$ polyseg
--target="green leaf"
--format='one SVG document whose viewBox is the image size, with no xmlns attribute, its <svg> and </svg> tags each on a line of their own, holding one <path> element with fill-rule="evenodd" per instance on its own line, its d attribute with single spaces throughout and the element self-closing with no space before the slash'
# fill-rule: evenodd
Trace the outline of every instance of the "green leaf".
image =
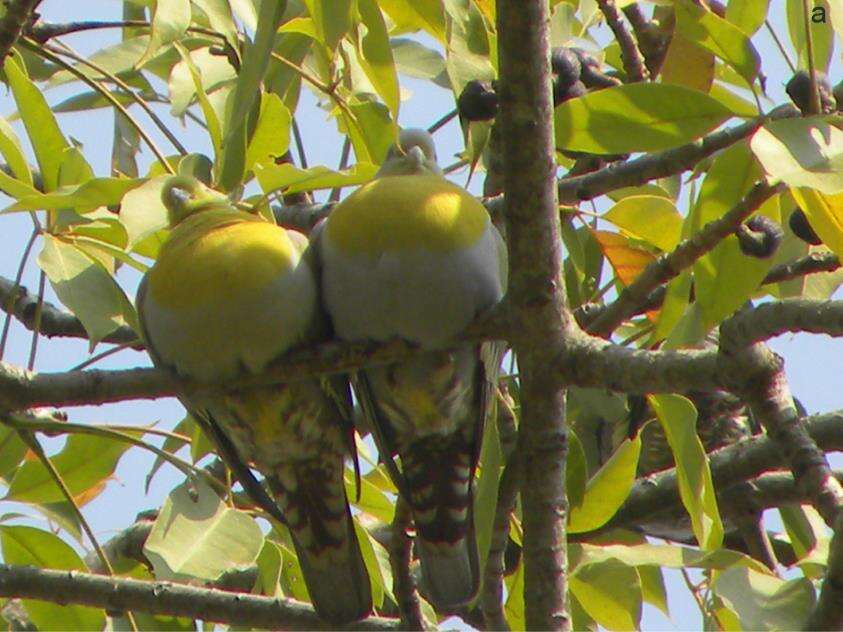
<svg viewBox="0 0 843 632">
<path fill-rule="evenodd" d="M 391 112 L 393 118 L 397 120 L 400 101 L 399 88 L 395 65 L 386 26 L 380 8 L 375 0 L 357 0 L 357 7 L 360 19 L 354 30 L 359 61 L 367 77 Z M 365 26 L 366 34 L 361 35 L 359 26 Z"/>
<path fill-rule="evenodd" d="M 280 588 L 280 583 L 283 561 L 283 556 L 280 548 L 274 543 L 269 540 L 264 540 L 262 548 L 257 558 L 256 563 L 258 570 L 258 577 L 255 589 L 258 593 L 271 597 L 284 597 Z"/>
<path fill-rule="evenodd" d="M 411 77 L 430 81 L 442 88 L 450 89 L 450 85 L 445 72 L 445 60 L 439 52 L 414 40 L 406 38 L 393 38 L 392 43 L 392 51 L 397 71 Z"/>
<path fill-rule="evenodd" d="M 688 399 L 677 395 L 658 395 L 647 398 L 656 413 L 674 456 L 681 499 L 691 519 L 693 531 L 701 547 L 708 551 L 721 547 L 724 532 L 717 505 L 714 488 L 705 451 L 696 431 L 697 411 Z"/>
<path fill-rule="evenodd" d="M 78 213 L 86 213 L 100 207 L 116 205 L 120 204 L 125 194 L 141 185 L 144 181 L 140 179 L 118 178 L 105 177 L 91 179 L 74 186 L 64 186 L 49 193 L 43 194 L 38 192 L 21 197 L 18 201 L 6 208 L 3 212 L 17 211 L 73 209 Z"/>
<path fill-rule="evenodd" d="M 648 195 L 641 195 L 623 198 L 603 215 L 603 219 L 614 224 L 623 230 L 628 236 L 642 240 L 666 252 L 672 250 L 678 244 L 681 232 L 682 218 L 673 202 L 665 197 Z"/>
<path fill-rule="evenodd" d="M 372 483 L 369 479 L 361 477 L 360 486 L 360 500 L 353 502 L 354 507 L 384 523 L 390 524 L 394 515 L 394 502 L 389 499 L 384 492 Z M 347 467 L 344 473 L 344 481 L 349 499 L 355 499 L 357 492 L 355 485 L 355 476 Z"/>
<path fill-rule="evenodd" d="M 0 541 L 4 563 L 74 571 L 86 571 L 87 569 L 77 553 L 66 543 L 51 532 L 27 526 L 4 526 L 0 527 Z M 31 620 L 41 630 L 67 629 L 82 630 L 99 630 L 105 627 L 105 615 L 102 610 L 76 605 L 61 605 L 37 600 L 23 600 L 24 605 Z"/>
<path fill-rule="evenodd" d="M 643 600 L 659 609 L 665 616 L 670 617 L 665 584 L 664 577 L 661 567 L 656 566 L 641 566 L 636 569 L 640 581 Z"/>
<path fill-rule="evenodd" d="M 829 3 L 825 0 L 816 0 L 809 3 L 807 19 L 811 30 L 815 68 L 821 71 L 827 71 L 831 60 L 834 43 L 833 15 L 839 12 L 840 6 L 829 9 Z M 805 30 L 805 17 L 803 13 L 803 5 L 801 0 L 787 0 L 785 8 L 789 37 L 797 54 L 797 67 L 805 69 L 809 68 L 807 44 Z M 811 9 L 815 7 L 821 7 L 825 9 L 826 20 L 815 22 L 811 20 Z M 827 19 L 830 13 L 832 20 Z"/>
<path fill-rule="evenodd" d="M 526 630 L 524 592 L 524 564 L 521 562 L 514 573 L 505 578 L 505 583 L 507 590 L 507 597 L 504 608 L 504 611 L 507 622 L 512 630 Z"/>
<path fill-rule="evenodd" d="M 202 111 L 215 156 L 219 159 L 222 145 L 222 133 L 220 121 L 208 98 L 206 87 L 210 88 L 216 81 L 228 81 L 234 76 L 231 68 L 227 61 L 220 62 L 220 57 L 211 55 L 207 49 L 202 49 L 191 54 L 182 46 L 177 43 L 175 47 L 182 57 L 182 62 L 174 67 L 170 80 L 170 91 L 172 102 L 171 113 L 175 116 L 180 116 L 186 111 L 195 93 Z M 179 82 L 178 78 L 181 70 L 186 70 L 188 77 Z M 190 89 L 185 89 L 183 83 L 190 80 Z M 204 59 L 195 59 L 193 55 L 202 55 Z M 177 103 L 174 96 L 178 94 L 182 94 Z M 224 64 L 226 70 L 221 69 L 220 63 Z M 178 88 L 179 83 L 183 84 L 182 88 Z M 197 61 L 201 64 L 201 71 Z"/>
<path fill-rule="evenodd" d="M 390 600 L 395 601 L 391 589 L 393 581 L 388 551 L 365 530 L 355 518 L 354 523 L 355 532 L 369 576 L 373 602 L 376 608 L 382 607 L 385 597 L 388 596 Z"/>
<path fill-rule="evenodd" d="M 740 251 L 737 238 L 731 235 L 722 241 L 711 251 L 696 261 L 694 265 L 696 300 L 707 326 L 719 322 L 743 304 L 755 290 L 773 261 L 749 258 Z M 736 144 L 719 154 L 710 167 L 701 188 L 697 201 L 687 221 L 688 229 L 693 233 L 699 231 L 708 223 L 721 217 L 739 201 L 761 175 L 758 166 L 746 144 L 742 142 Z M 774 198 L 773 203 L 765 205 L 765 209 L 776 221 L 780 220 L 777 202 Z"/>
<path fill-rule="evenodd" d="M 286 1 L 262 2 L 254 42 L 247 44 L 241 68 L 234 89 L 228 98 L 223 128 L 224 132 L 218 181 L 224 191 L 231 191 L 240 183 L 244 174 L 247 142 L 247 121 L 260 92 L 260 85 L 268 65 L 270 54 L 275 42 L 276 32 L 286 8 Z"/>
<path fill-rule="evenodd" d="M 0 117 L 0 152 L 3 156 L 16 179 L 29 186 L 33 186 L 33 182 L 28 161 L 18 138 L 12 127 L 4 117 Z"/>
<path fill-rule="evenodd" d="M 301 169 L 289 163 L 276 164 L 271 161 L 254 165 L 255 174 L 262 189 L 266 194 L 282 189 L 288 192 L 304 191 L 352 186 L 367 182 L 373 178 L 377 170 L 375 165 L 368 163 L 359 163 L 348 169 L 341 171 L 336 171 L 320 165 L 306 169 Z"/>
<path fill-rule="evenodd" d="M 717 576 L 714 582 L 714 591 L 738 616 L 743 630 L 791 630 L 802 629 L 816 601 L 815 591 L 811 581 L 805 578 L 800 578 L 787 581 L 771 575 L 759 573 L 747 568 L 735 568 L 726 570 Z"/>
<path fill-rule="evenodd" d="M 843 191 L 843 131 L 818 117 L 772 121 L 766 124 L 755 133 L 751 140 L 751 148 L 766 172 L 775 181 L 782 181 L 792 187 L 808 187 L 826 194 L 833 194 Z"/>
<path fill-rule="evenodd" d="M 91 500 L 93 494 L 99 493 L 115 471 L 119 459 L 130 446 L 126 443 L 91 435 L 72 434 L 68 438 L 66 445 L 59 453 L 49 457 L 77 502 Z M 34 504 L 54 503 L 64 501 L 65 497 L 40 461 L 34 460 L 26 462 L 20 467 L 12 480 L 5 499 Z"/>
<path fill-rule="evenodd" d="M 611 560 L 598 564 L 592 564 L 579 568 L 569 578 L 570 589 L 588 615 L 603 627 L 612 630 L 630 630 L 639 628 L 642 605 L 642 596 L 640 580 L 635 569 Z"/>
<path fill-rule="evenodd" d="M 641 445 L 640 435 L 631 440 L 626 439 L 617 449 L 603 466 L 588 481 L 581 505 L 570 509 L 568 533 L 578 533 L 592 531 L 600 527 L 610 520 L 627 498 L 634 482 Z"/>
<path fill-rule="evenodd" d="M 687 568 L 695 568 L 713 570 L 721 570 L 737 566 L 748 568 L 760 573 L 771 573 L 763 564 L 744 554 L 728 549 L 719 549 L 709 552 L 681 545 L 636 544 L 632 545 L 606 544 L 600 545 L 573 543 L 568 545 L 572 570 L 580 564 L 585 565 L 597 563 L 612 559 L 636 568 L 654 566 L 676 569 Z"/>
<path fill-rule="evenodd" d="M 472 80 L 483 80 L 490 81 L 495 78 L 495 70 L 489 58 L 492 53 L 489 41 L 489 35 L 483 15 L 471 0 L 444 0 L 447 39 L 446 56 L 446 68 L 454 94 L 460 94 L 465 84 Z"/>
<path fill-rule="evenodd" d="M 0 478 L 7 482 L 13 474 L 17 471 L 29 449 L 21 439 L 18 431 L 3 424 L 0 428 Z"/>
<path fill-rule="evenodd" d="M 249 566 L 255 562 L 263 545 L 263 535 L 257 523 L 246 513 L 229 508 L 201 478 L 178 486 L 172 491 L 165 502 L 143 548 L 144 555 L 152 562 L 156 579 L 183 581 L 193 579 L 214 580 L 226 571 Z"/>
<path fill-rule="evenodd" d="M 634 83 L 596 91 L 560 104 L 555 111 L 555 133 L 557 148 L 601 154 L 659 151 L 692 141 L 718 126 L 732 116 L 732 112 L 718 101 L 703 93 L 677 85 L 650 83 Z"/>
<path fill-rule="evenodd" d="M 56 188 L 64 150 L 69 146 L 50 108 L 41 92 L 20 67 L 15 57 L 10 56 L 6 58 L 4 67 L 7 81 L 33 148 L 46 191 L 51 191 Z"/>
<path fill-rule="evenodd" d="M 122 325 L 128 325 L 137 330 L 136 317 L 133 306 L 108 270 L 98 261 L 89 256 L 72 243 L 45 233 L 43 249 L 38 257 L 38 263 L 49 279 L 58 298 L 79 318 L 89 335 L 91 349 L 104 337 Z"/>
<path fill-rule="evenodd" d="M 568 455 L 566 463 L 566 491 L 570 508 L 581 507 L 584 499 L 588 477 L 588 467 L 584 449 L 576 434 L 570 430 L 568 437 Z"/>
<path fill-rule="evenodd" d="M 232 14 L 230 3 L 226 0 L 192 0 L 193 5 L 203 11 L 207 17 L 211 29 L 224 36 L 228 44 L 235 51 L 239 50 L 238 37 L 238 30 Z"/>
<path fill-rule="evenodd" d="M 477 528 L 477 539 L 480 556 L 480 567 L 484 569 L 491 541 L 492 531 L 497 505 L 498 490 L 500 477 L 504 466 L 504 456 L 502 452 L 496 423 L 491 422 L 486 424 L 483 434 L 480 455 L 479 476 L 475 484 L 474 503 L 474 521 Z M 494 420 L 494 414 L 489 417 Z"/>
<path fill-rule="evenodd" d="M 740 29 L 746 36 L 751 36 L 763 25 L 768 13 L 769 0 L 730 0 L 726 8 L 725 18 Z"/>
<path fill-rule="evenodd" d="M 127 193 L 123 198 L 119 218 L 126 230 L 128 237 L 127 249 L 133 250 L 146 239 L 160 235 L 163 230 L 169 227 L 169 222 L 166 208 L 161 199 L 161 191 L 164 183 L 169 176 L 161 176 L 149 180 L 140 186 Z M 163 244 L 163 236 L 158 242 Z"/>
<path fill-rule="evenodd" d="M 444 45 L 446 39 L 446 27 L 442 0 L 380 0 L 379 4 L 385 13 L 389 15 L 394 24 L 393 33 L 407 33 L 422 30 Z"/>
<path fill-rule="evenodd" d="M 352 12 L 353 4 L 352 0 L 303 0 L 314 23 L 317 38 L 327 49 L 332 56 L 340 41 L 345 37 L 352 25 Z"/>
<path fill-rule="evenodd" d="M 752 84 L 760 67 L 760 57 L 746 34 L 728 21 L 719 17 L 712 12 L 695 4 L 689 0 L 677 0 L 675 4 L 677 30 L 687 39 L 705 48 L 734 68 L 748 83 Z"/>
<path fill-rule="evenodd" d="M 245 167 L 247 171 L 252 170 L 255 164 L 270 158 L 282 157 L 289 147 L 290 130 L 292 118 L 290 113 L 278 96 L 274 94 L 265 93 L 261 95 L 261 104 L 258 122 L 247 149 Z"/>
<path fill-rule="evenodd" d="M 143 66 L 163 46 L 178 40 L 185 34 L 190 24 L 191 16 L 190 0 L 155 0 L 155 4 L 151 27 L 151 35 L 145 52 L 137 63 L 138 67 Z"/>
</svg>

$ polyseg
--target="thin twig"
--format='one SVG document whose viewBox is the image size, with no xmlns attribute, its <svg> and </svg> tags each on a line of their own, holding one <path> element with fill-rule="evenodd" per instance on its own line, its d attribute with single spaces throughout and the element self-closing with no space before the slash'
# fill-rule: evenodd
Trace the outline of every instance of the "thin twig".
<svg viewBox="0 0 843 632">
<path fill-rule="evenodd" d="M 598 5 L 615 37 L 620 49 L 625 72 L 630 82 L 640 82 L 649 80 L 649 72 L 636 42 L 624 23 L 620 13 L 617 8 L 614 0 L 597 0 Z"/>
<path fill-rule="evenodd" d="M 408 630 L 426 630 L 419 597 L 415 582 L 410 571 L 410 566 L 412 562 L 412 538 L 406 533 L 412 522 L 412 514 L 409 506 L 401 495 L 396 502 L 395 512 L 392 524 L 392 536 L 389 551 L 390 562 L 393 578 L 393 593 L 396 599 L 401 618 L 401 627 Z"/>
</svg>

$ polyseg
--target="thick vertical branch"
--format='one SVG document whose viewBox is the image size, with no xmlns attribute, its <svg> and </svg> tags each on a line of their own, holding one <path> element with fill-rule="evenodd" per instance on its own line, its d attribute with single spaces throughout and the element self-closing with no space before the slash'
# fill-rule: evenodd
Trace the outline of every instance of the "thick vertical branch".
<svg viewBox="0 0 843 632">
<path fill-rule="evenodd" d="M 513 345 L 519 361 L 522 409 L 519 443 L 525 470 L 521 492 L 523 506 L 526 624 L 529 629 L 570 629 L 566 600 L 566 522 L 565 463 L 567 439 L 564 411 L 565 389 L 549 370 L 557 351 L 565 347 L 565 334 L 573 328 L 573 321 L 564 303 L 564 284 L 562 279 L 561 242 L 556 189 L 549 60 L 548 7 L 546 0 L 502 0 L 496 5 L 500 67 L 500 126 L 510 270 L 508 300 L 512 315 Z"/>
<path fill-rule="evenodd" d="M 407 630 L 424 630 L 425 626 L 418 593 L 416 585 L 410 571 L 410 566 L 412 559 L 412 538 L 406 533 L 411 524 L 412 516 L 408 503 L 400 495 L 396 502 L 395 514 L 391 528 L 392 534 L 389 550 L 393 579 L 393 592 L 398 604 L 401 620 L 401 627 Z"/>
</svg>

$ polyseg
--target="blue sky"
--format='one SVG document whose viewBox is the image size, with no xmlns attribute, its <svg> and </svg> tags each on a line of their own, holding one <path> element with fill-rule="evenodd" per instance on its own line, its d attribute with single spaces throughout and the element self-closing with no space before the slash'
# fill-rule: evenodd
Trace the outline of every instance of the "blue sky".
<svg viewBox="0 0 843 632">
<path fill-rule="evenodd" d="M 812 413 L 843 408 L 843 389 L 839 388 L 843 365 L 843 343 L 825 336 L 787 335 L 772 341 L 772 347 L 784 357 L 792 390 Z M 160 506 L 169 491 L 181 478 L 166 465 L 145 495 L 143 490 L 144 478 L 152 463 L 152 454 L 131 449 L 121 461 L 114 479 L 103 494 L 85 508 L 97 534 L 103 541 L 132 522 L 137 512 Z M 99 407 L 78 407 L 67 410 L 75 422 L 105 422 L 138 425 L 159 422 L 161 428 L 172 428 L 183 416 L 183 409 L 174 399 L 138 401 Z M 107 175 L 109 167 L 112 115 L 107 109 L 93 113 L 61 115 L 59 120 L 66 134 L 82 144 L 84 153 L 99 175 Z M 311 164 L 337 165 L 341 146 L 333 124 L 315 104 L 312 94 L 304 89 L 298 119 Z M 402 104 L 400 122 L 403 126 L 426 127 L 453 107 L 453 96 L 445 91 L 422 82 L 402 77 L 402 86 L 413 94 Z M 643 626 L 650 630 L 700 628 L 699 613 L 677 572 L 667 572 L 673 624 L 648 607 Z M 24 244 L 31 233 L 31 219 L 23 214 L 11 214 L 0 218 L 0 275 L 13 279 Z M 119 19 L 121 3 L 115 1 L 83 0 L 71 3 L 54 0 L 45 0 L 39 10 L 50 21 L 63 22 L 96 15 L 96 19 Z M 35 368 L 40 371 L 63 371 L 87 358 L 87 345 L 84 341 L 42 339 Z M 784 99 L 783 85 L 790 74 L 768 36 L 762 33 L 756 40 L 768 79 L 767 90 L 777 103 Z M 463 143 L 455 120 L 436 134 L 441 164 L 448 165 Z M 26 365 L 31 335 L 19 325 L 14 325 L 5 361 Z M 67 39 L 80 53 L 89 53 L 115 40 L 116 31 L 97 31 Z M 127 350 L 97 364 L 98 368 L 122 368 L 150 364 L 145 354 Z M 189 123 L 185 128 L 173 127 L 188 150 L 209 152 L 209 143 L 195 126 Z M 770 0 L 770 18 L 785 41 L 784 0 Z M 124 267 L 117 276 L 131 298 L 139 280 L 137 273 Z M 33 292 L 37 287 L 37 269 L 33 261 L 27 267 L 23 282 Z M 53 104 L 80 90 L 77 86 L 50 91 L 48 98 Z M 9 115 L 15 110 L 9 94 L 0 94 L 0 114 Z M 841 79 L 839 54 L 836 50 L 831 80 Z M 465 183 L 465 172 L 454 176 L 455 181 Z M 48 299 L 57 302 L 51 290 L 47 292 Z M 15 125 L 22 138 L 21 125 Z M 157 138 L 163 147 L 167 140 Z"/>
</svg>

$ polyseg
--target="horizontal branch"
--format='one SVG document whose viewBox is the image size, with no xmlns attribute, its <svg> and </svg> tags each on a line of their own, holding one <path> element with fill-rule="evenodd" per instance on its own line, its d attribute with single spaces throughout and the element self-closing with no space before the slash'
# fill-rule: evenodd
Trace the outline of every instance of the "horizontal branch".
<svg viewBox="0 0 843 632">
<path fill-rule="evenodd" d="M 713 248 L 765 202 L 783 189 L 784 185 L 770 185 L 765 182 L 760 182 L 739 202 L 721 217 L 706 224 L 701 230 L 682 242 L 672 251 L 662 255 L 645 267 L 635 280 L 623 289 L 617 299 L 605 309 L 601 315 L 589 325 L 589 331 L 597 335 L 608 335 L 625 320 L 634 314 L 640 305 L 647 303 L 651 293 L 665 283 L 674 278 Z"/>
<path fill-rule="evenodd" d="M 834 337 L 843 336 L 843 301 L 831 300 L 820 301 L 807 299 L 785 299 L 764 303 L 741 311 L 730 319 L 730 334 L 737 337 L 736 343 L 745 346 L 769 339 L 788 332 L 794 333 L 803 332 L 825 334 Z"/>
<path fill-rule="evenodd" d="M 34 332 L 38 301 L 38 296 L 29 293 L 24 286 L 16 286 L 13 281 L 0 276 L 0 308 L 12 315 L 28 329 Z M 88 335 L 81 322 L 77 317 L 45 301 L 41 306 L 39 333 L 48 337 L 68 337 L 88 339 Z M 134 330 L 127 326 L 122 326 L 103 338 L 103 342 L 119 344 L 125 344 L 137 341 L 139 336 Z"/>
<path fill-rule="evenodd" d="M 585 175 L 562 179 L 559 183 L 558 194 L 560 204 L 570 204 L 595 198 L 619 188 L 638 186 L 653 180 L 674 175 L 693 168 L 698 162 L 750 136 L 767 121 L 798 116 L 799 112 L 794 106 L 787 104 L 774 109 L 767 116 L 754 119 L 740 125 L 710 134 L 694 142 L 672 149 L 649 154 L 630 161 L 614 163 L 604 168 Z"/>
<path fill-rule="evenodd" d="M 711 453 L 708 460 L 715 489 L 725 489 L 741 482 L 755 478 L 769 471 L 780 469 L 783 465 L 779 445 L 766 435 L 756 435 Z M 609 528 L 634 526 L 650 520 L 659 512 L 681 507 L 677 477 L 675 467 L 637 480 L 624 505 L 601 531 Z M 805 427 L 818 446 L 827 452 L 843 450 L 843 411 L 808 417 L 804 421 Z"/>
<path fill-rule="evenodd" d="M 0 596 L 35 599 L 64 605 L 69 603 L 90 606 L 111 611 L 140 611 L 258 628 L 296 630 L 337 629 L 318 618 L 310 606 L 290 600 L 190 586 L 168 582 L 152 582 L 133 579 L 109 577 L 74 571 L 61 571 L 24 566 L 0 564 Z M 398 628 L 398 620 L 379 617 L 371 617 L 348 626 L 356 630 L 393 630 Z"/>
</svg>

